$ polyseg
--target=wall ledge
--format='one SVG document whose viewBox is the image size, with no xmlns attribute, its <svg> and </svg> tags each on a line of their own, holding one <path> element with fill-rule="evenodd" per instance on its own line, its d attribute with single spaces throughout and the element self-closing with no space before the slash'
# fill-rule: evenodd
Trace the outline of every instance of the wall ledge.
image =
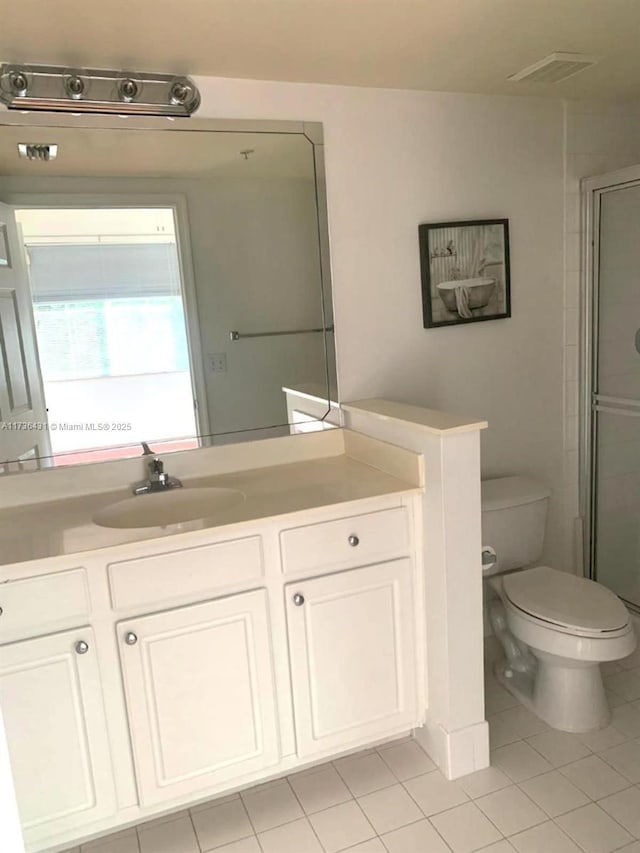
<svg viewBox="0 0 640 853">
<path fill-rule="evenodd" d="M 341 404 L 343 411 L 356 413 L 361 412 L 383 420 L 395 420 L 406 426 L 435 435 L 444 435 L 476 431 L 487 428 L 487 421 L 479 420 L 413 405 L 396 402 L 378 398 L 370 398 Z"/>
</svg>

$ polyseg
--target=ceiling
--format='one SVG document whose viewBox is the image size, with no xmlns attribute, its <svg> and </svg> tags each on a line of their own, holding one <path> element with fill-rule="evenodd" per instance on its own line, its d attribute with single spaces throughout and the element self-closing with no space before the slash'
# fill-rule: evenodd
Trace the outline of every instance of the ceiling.
<svg viewBox="0 0 640 853">
<path fill-rule="evenodd" d="M 27 13 L 2 14 L 0 58 L 5 61 L 163 71 L 230 77 L 414 89 L 620 100 L 640 98 L 640 0 L 343 0 L 179 0 L 110 0 L 102 3 L 73 0 L 31 0 Z M 509 83 L 507 76 L 557 50 L 603 56 L 601 63 L 560 84 Z"/>
<path fill-rule="evenodd" d="M 0 175 L 23 176 L 119 176 L 203 178 L 207 177 L 260 178 L 314 178 L 313 148 L 308 139 L 301 134 L 232 132 L 148 131 L 75 128 L 59 128 L 2 126 L 0 130 Z M 59 148 L 57 158 L 51 162 L 29 161 L 18 156 L 19 142 L 57 144 Z"/>
</svg>

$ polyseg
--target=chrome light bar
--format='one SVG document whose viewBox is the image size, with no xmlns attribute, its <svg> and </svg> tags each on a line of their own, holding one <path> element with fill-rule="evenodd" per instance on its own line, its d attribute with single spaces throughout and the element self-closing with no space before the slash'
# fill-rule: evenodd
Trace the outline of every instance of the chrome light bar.
<svg viewBox="0 0 640 853">
<path fill-rule="evenodd" d="M 156 73 L 132 73 L 106 70 L 84 69 L 71 69 L 53 66 L 3 64 L 0 68 L 0 101 L 10 109 L 56 111 L 76 113 L 90 113 L 187 117 L 196 111 L 200 103 L 200 94 L 192 80 L 184 76 Z"/>
</svg>

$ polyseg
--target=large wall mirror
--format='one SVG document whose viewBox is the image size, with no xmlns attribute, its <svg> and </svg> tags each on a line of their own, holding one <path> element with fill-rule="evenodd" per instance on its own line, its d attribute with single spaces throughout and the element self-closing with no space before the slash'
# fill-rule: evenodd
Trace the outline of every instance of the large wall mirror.
<svg viewBox="0 0 640 853">
<path fill-rule="evenodd" d="M 304 429 L 328 427 L 329 402 L 337 397 L 321 125 L 289 122 L 247 122 L 27 115 L 1 112 L 0 123 L 0 473 L 137 456 L 143 441 L 156 453 L 290 433 L 286 388 L 303 392 L 316 402 L 315 421 L 304 416 Z"/>
</svg>

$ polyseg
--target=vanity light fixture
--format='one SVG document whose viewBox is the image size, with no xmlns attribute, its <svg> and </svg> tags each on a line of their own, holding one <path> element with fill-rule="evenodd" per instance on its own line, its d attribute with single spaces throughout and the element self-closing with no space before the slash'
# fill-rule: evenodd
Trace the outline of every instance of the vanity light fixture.
<svg viewBox="0 0 640 853">
<path fill-rule="evenodd" d="M 49 162 L 56 159 L 58 151 L 58 145 L 45 143 L 18 143 L 19 156 L 32 161 Z"/>
<path fill-rule="evenodd" d="M 123 116 L 132 115 L 187 117 L 196 111 L 200 103 L 200 94 L 194 83 L 186 76 L 157 73 L 135 73 L 108 70 L 78 69 L 41 65 L 27 66 L 4 64 L 0 68 L 0 103 L 4 103 L 9 109 L 57 111 L 57 112 L 114 114 Z"/>
</svg>

